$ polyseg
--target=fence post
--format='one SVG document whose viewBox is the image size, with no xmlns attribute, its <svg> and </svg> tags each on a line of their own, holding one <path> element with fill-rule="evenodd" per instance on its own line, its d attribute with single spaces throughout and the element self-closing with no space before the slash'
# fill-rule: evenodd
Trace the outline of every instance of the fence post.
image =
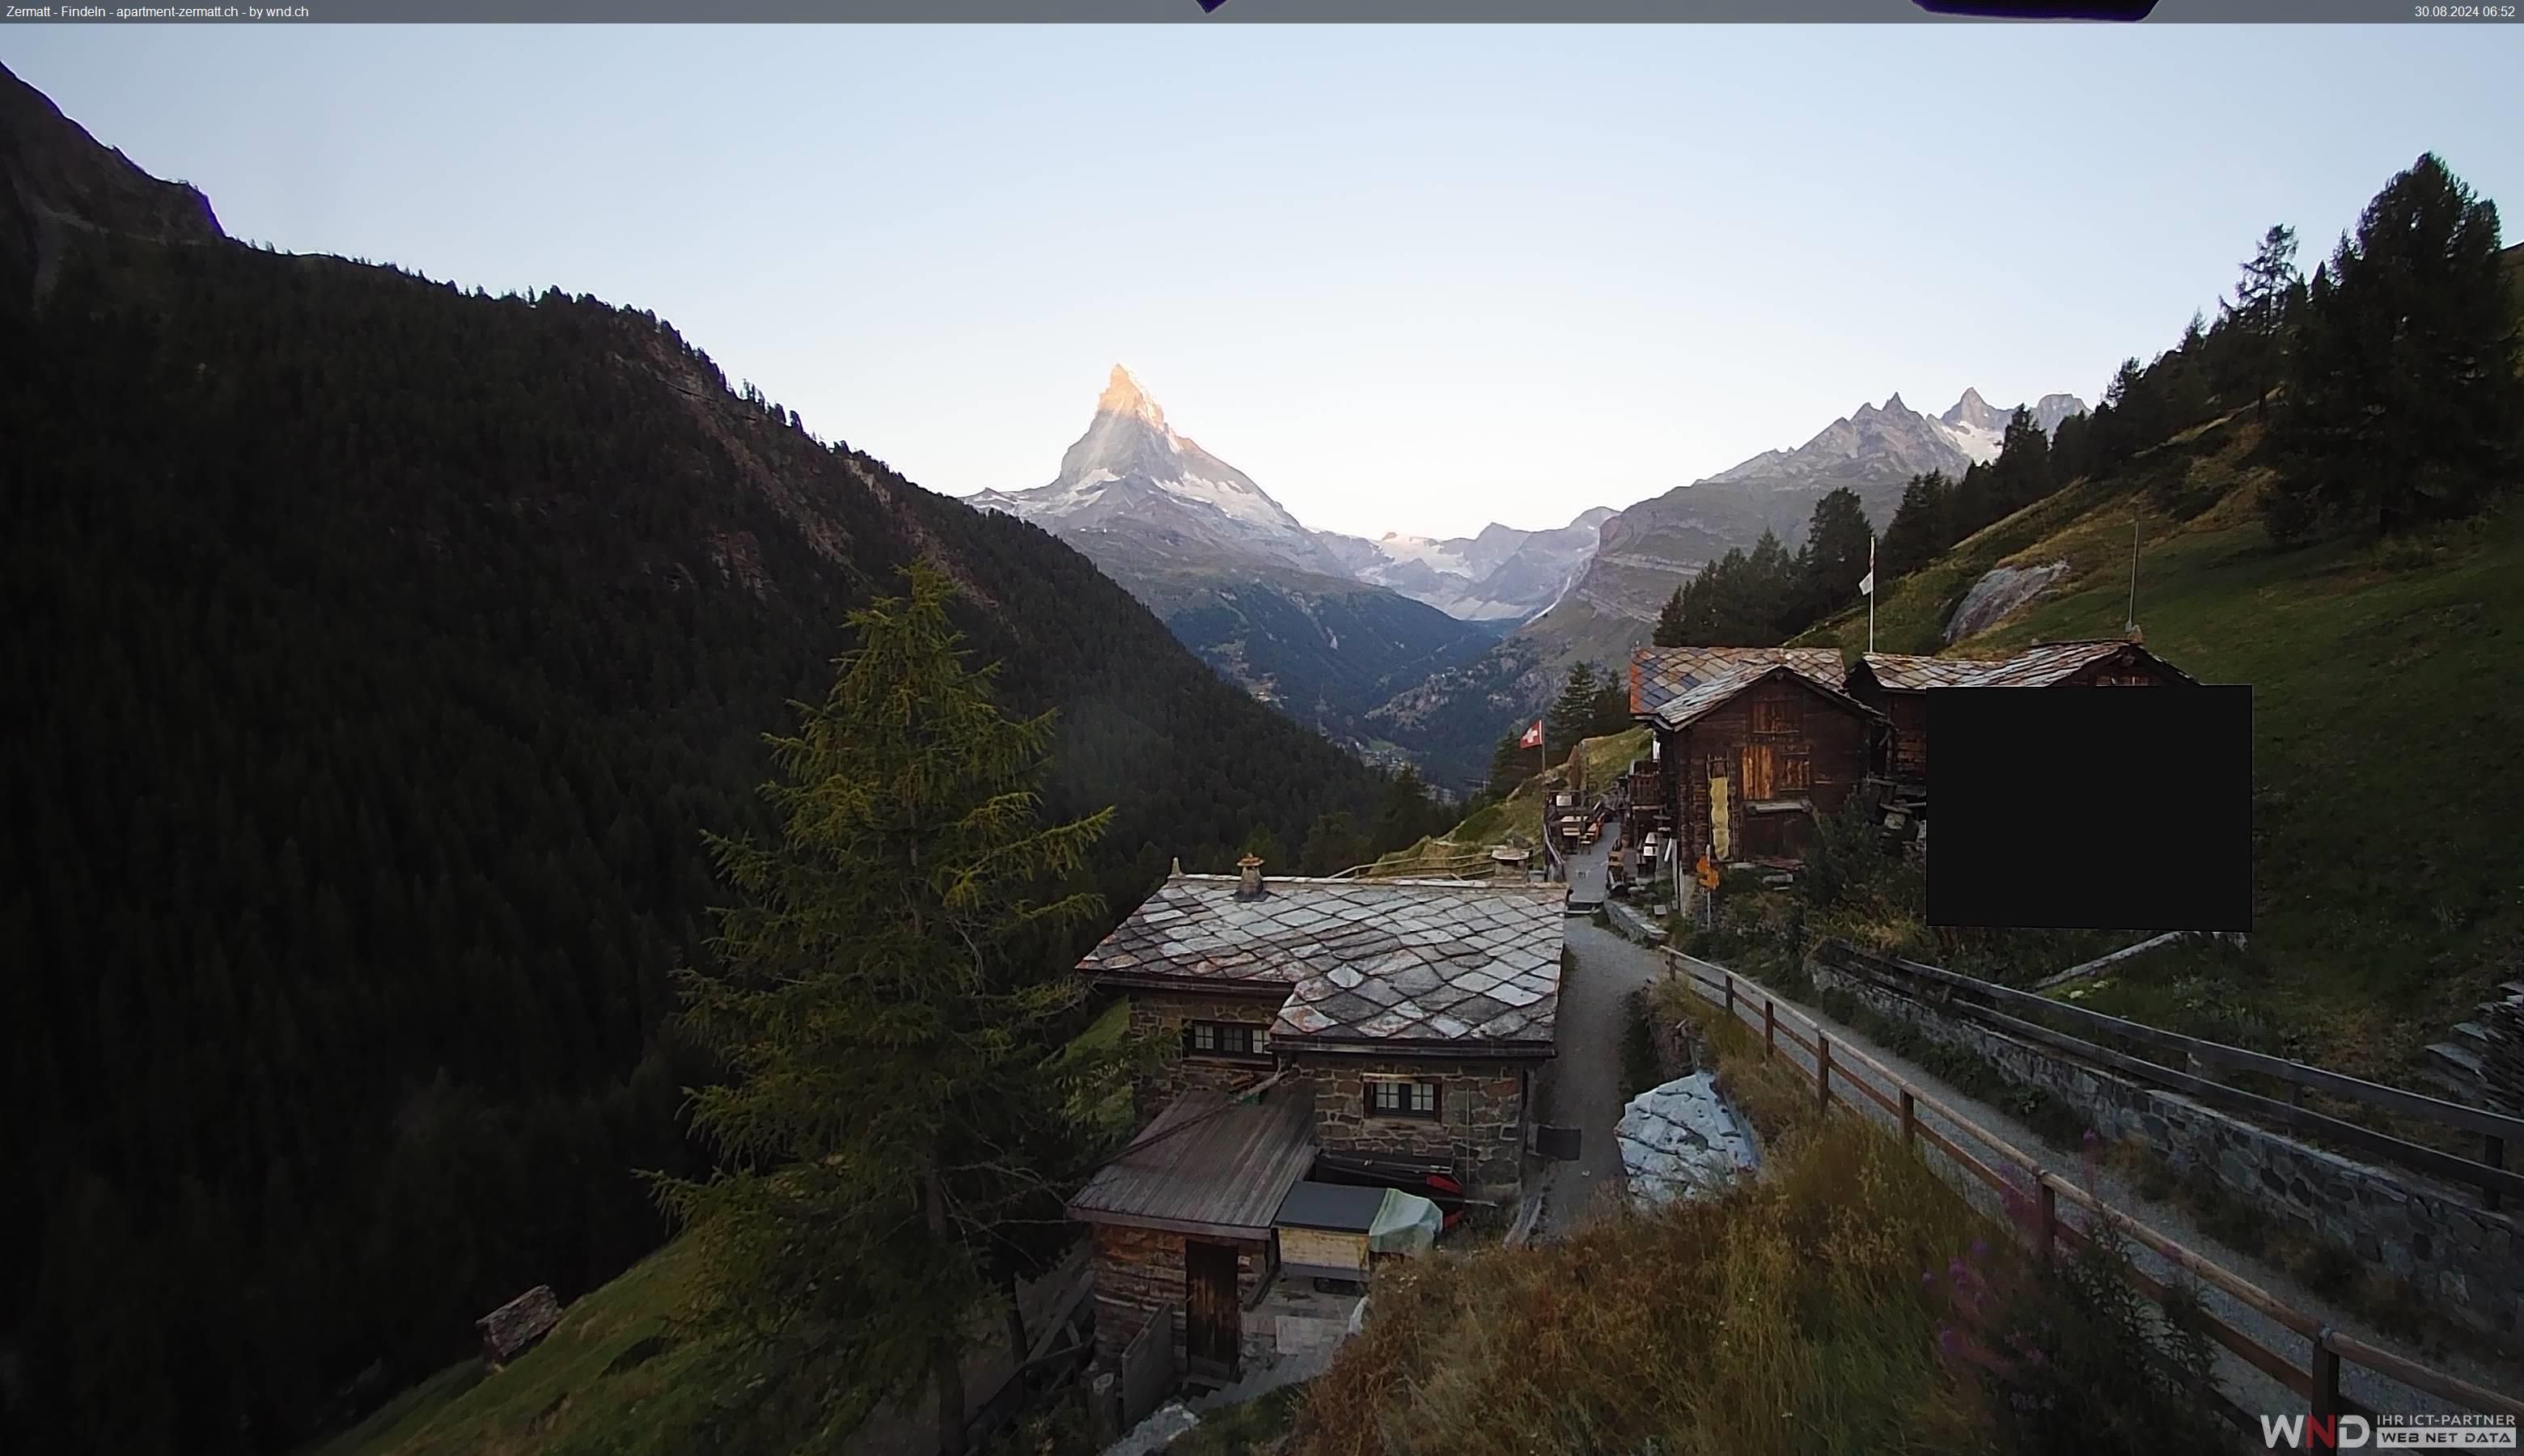
<svg viewBox="0 0 2524 1456">
<path fill-rule="evenodd" d="M 1828 1085 L 1831 1067 L 1830 1046 L 1827 1036 L 1818 1023 L 1816 1027 L 1817 1054 L 1818 1112 L 1827 1112 L 1830 1096 Z"/>
<path fill-rule="evenodd" d="M 1730 1021 L 1734 1021 L 1735 1005 L 1735 998 L 1733 978 L 1730 971 L 1723 973 L 1724 1007 Z"/>
<path fill-rule="evenodd" d="M 1775 1046 L 1775 1011 L 1774 1002 L 1766 995 L 1764 1005 L 1764 1051 L 1766 1059 L 1773 1057 Z"/>
<path fill-rule="evenodd" d="M 2055 1233 L 2057 1218 L 2057 1192 L 2045 1170 L 2036 1167 L 2035 1171 L 2037 1215 L 2039 1220 L 2038 1247 L 2041 1258 L 2047 1264 L 2053 1260 L 2055 1245 Z"/>
<path fill-rule="evenodd" d="M 1906 1148 L 1916 1141 L 1917 1128 L 1916 1098 L 1912 1090 L 1906 1087 L 1900 1091 L 1900 1114 L 1901 1136 Z"/>
<path fill-rule="evenodd" d="M 2340 1374 L 2339 1355 L 2327 1345 L 2333 1332 L 2329 1326 L 2323 1326 L 2314 1336 L 2311 1361 L 2311 1413 L 2316 1420 L 2335 1418 L 2341 1412 Z"/>
<path fill-rule="evenodd" d="M 2505 1148 L 2503 1138 L 2496 1135 L 2484 1135 L 2484 1160 L 2492 1169 L 2503 1169 L 2505 1162 L 2504 1154 Z M 2492 1212 L 2501 1208 L 2501 1191 L 2494 1188 L 2485 1188 L 2483 1191 L 2484 1207 Z"/>
</svg>

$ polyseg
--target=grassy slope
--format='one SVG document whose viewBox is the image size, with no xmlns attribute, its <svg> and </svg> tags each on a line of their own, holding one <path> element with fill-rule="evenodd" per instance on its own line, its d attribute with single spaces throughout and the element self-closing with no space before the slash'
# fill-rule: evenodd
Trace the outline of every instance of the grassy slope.
<svg viewBox="0 0 2524 1456">
<path fill-rule="evenodd" d="M 2255 686 L 2256 931 L 2252 954 L 2237 959 L 2197 950 L 2141 959 L 2085 1003 L 2196 1033 L 2254 1043 L 2366 1075 L 2406 1078 L 2426 1042 L 2439 1038 L 2524 956 L 2524 695 L 2510 675 L 2514 646 L 2524 642 L 2524 544 L 2512 514 L 2396 544 L 2339 540 L 2289 553 L 2272 549 L 2252 511 L 2254 427 L 2240 418 L 2211 425 L 2144 459 L 2115 481 L 2085 482 L 1978 535 L 1894 587 L 1878 610 L 1877 643 L 1887 651 L 1930 651 L 1953 600 L 1990 566 L 2068 559 L 2070 579 L 2025 612 L 1953 650 L 1985 656 L 2034 641 L 2117 635 L 2126 614 L 2133 477 L 2183 475 L 2182 491 L 2216 504 L 2185 523 L 2146 510 L 2137 610 L 2149 647 L 2205 680 Z M 1862 649 L 1867 625 L 1862 612 L 1820 627 L 1810 638 Z M 2181 873 L 2179 834 L 2168 835 L 2165 858 L 2132 873 Z"/>
<path fill-rule="evenodd" d="M 463 1361 L 407 1390 L 358 1426 L 319 1446 L 320 1456 L 502 1456 L 511 1452 L 676 1452 L 719 1380 L 700 1359 L 707 1346 L 678 1347 L 667 1330 L 670 1317 L 683 1304 L 696 1271 L 684 1240 L 678 1239 L 568 1308 L 562 1323 L 542 1342 L 497 1375 L 485 1376 L 477 1360 Z M 1129 1085 L 1119 1083 L 1075 1109 L 1112 1139 L 1127 1136 L 1134 1122 Z M 1071 1042 L 1076 1054 L 1107 1052 L 1128 1034 L 1129 1003 L 1118 999 Z M 829 1432 L 819 1449 L 848 1449 L 842 1436 Z"/>
<path fill-rule="evenodd" d="M 680 1239 L 572 1305 L 559 1326 L 542 1342 L 497 1375 L 484 1375 L 477 1361 L 457 1365 L 405 1392 L 359 1426 L 323 1445 L 321 1456 L 485 1456 L 489 1453 L 585 1451 L 625 1452 L 673 1449 L 667 1433 L 682 1427 L 706 1398 L 709 1383 L 693 1378 L 698 1351 L 666 1343 L 666 1315 L 680 1303 L 692 1269 Z"/>
<path fill-rule="evenodd" d="M 1568 761 L 1564 760 L 1519 786 L 1508 798 L 1469 815 L 1448 833 L 1383 856 L 1376 864 L 1380 873 L 1390 873 L 1423 864 L 1440 864 L 1470 849 L 1513 843 L 1532 845 L 1541 819 L 1544 795 L 1568 782 Z M 1642 726 L 1617 734 L 1581 740 L 1573 755 L 1579 761 L 1584 782 L 1599 788 L 1647 750 L 1648 730 Z"/>
</svg>

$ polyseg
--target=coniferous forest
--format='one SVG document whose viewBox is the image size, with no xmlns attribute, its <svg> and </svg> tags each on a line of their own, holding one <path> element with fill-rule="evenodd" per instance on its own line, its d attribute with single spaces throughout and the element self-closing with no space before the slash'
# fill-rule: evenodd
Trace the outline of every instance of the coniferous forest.
<svg viewBox="0 0 2524 1456">
<path fill-rule="evenodd" d="M 900 590 L 900 567 L 925 558 L 957 583 L 956 622 L 1013 710 L 1060 709 L 1045 814 L 1117 813 L 1077 888 L 1126 911 L 1168 865 L 1219 870 L 1257 834 L 1295 846 L 1321 821 L 1394 826 L 1398 785 L 1219 680 L 1084 558 L 1038 529 L 932 495 L 725 377 L 664 321 L 584 297 L 469 295 L 394 269 L 230 243 L 6 74 L 6 179 L 38 206 L 0 217 L 0 420 L 10 679 L 0 915 L 13 962 L 0 984 L 12 1176 L 0 1185 L 0 1395 L 19 1450 L 277 1451 L 471 1347 L 475 1318 L 538 1282 L 571 1299 L 656 1246 L 666 1228 L 637 1171 L 701 1172 L 684 1131 L 685 1092 L 713 1069 L 664 1034 L 674 969 L 704 962 L 716 884 L 703 835 L 763 833 L 767 733 L 827 687 L 850 607 Z"/>
</svg>

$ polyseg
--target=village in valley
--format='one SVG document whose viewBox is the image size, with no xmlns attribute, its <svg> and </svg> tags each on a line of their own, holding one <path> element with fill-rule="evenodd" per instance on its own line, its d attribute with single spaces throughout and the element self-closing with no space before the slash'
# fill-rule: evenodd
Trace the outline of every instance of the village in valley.
<svg viewBox="0 0 2524 1456">
<path fill-rule="evenodd" d="M 1079 965 L 1079 974 L 1128 999 L 1130 1029 L 1176 1053 L 1134 1087 L 1142 1129 L 1070 1202 L 1070 1216 L 1091 1227 L 1097 1389 L 1117 1432 L 1146 1419 L 1184 1383 L 1212 1404 L 1314 1375 L 1360 1322 L 1377 1268 L 1459 1239 L 1528 1241 L 1633 1195 L 1644 1204 L 1722 1186 L 1750 1160 L 1753 1133 L 1703 1075 L 1646 1091 L 1627 1107 L 1602 1094 L 1620 1025 L 1568 1023 L 1571 982 L 1638 978 L 1646 951 L 1596 934 L 1581 951 L 1568 927 L 1615 911 L 1644 944 L 1703 915 L 1728 870 L 1792 882 L 1819 822 L 1857 802 L 1891 841 L 1924 856 L 1929 811 L 1925 694 L 1947 687 L 2083 688 L 2190 685 L 2194 679 L 2133 639 L 2041 644 L 1993 662 L 1866 652 L 1846 664 L 1836 648 L 1647 648 L 1628 664 L 1629 710 L 1649 750 L 1604 783 L 1551 794 L 1530 837 L 1546 853 L 1502 848 L 1471 873 L 1436 879 L 1366 865 L 1332 878 L 1287 877 L 1248 855 L 1236 876 L 1174 873 Z M 1590 1157 L 1608 1174 L 1597 1184 L 1556 1174 Z"/>
<path fill-rule="evenodd" d="M 5 919 L 28 973 L 0 976 L 0 1085 L 24 1144 L 1 1202 L 0 1448 L 63 1456 L 1945 1456 L 2517 1445 L 2524 1413 L 2524 250 L 2500 232 L 2517 93 L 2476 26 L 2232 51 L 2160 25 L 2124 49 L 2072 25 L 1464 32 L 1336 26 L 1283 48 L 1175 26 L 625 31 L 597 65 L 571 33 L 330 38 L 202 62 L 189 27 L 31 25 L 0 72 L 0 342 L 42 366 L 0 370 L 14 650 L 30 702 L 10 724 Z M 2202 168 L 2312 93 L 2333 135 Z M 1952 115 L 1849 153 L 1923 97 Z"/>
</svg>

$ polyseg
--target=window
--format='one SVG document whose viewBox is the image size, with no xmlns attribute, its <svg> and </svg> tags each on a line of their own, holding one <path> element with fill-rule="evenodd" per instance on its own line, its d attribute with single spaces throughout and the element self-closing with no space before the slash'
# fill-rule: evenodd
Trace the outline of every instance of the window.
<svg viewBox="0 0 2524 1456">
<path fill-rule="evenodd" d="M 1366 1081 L 1366 1109 L 1369 1116 L 1436 1118 L 1440 1111 L 1439 1084 L 1432 1080 L 1409 1080 L 1390 1078 L 1371 1078 Z"/>
<path fill-rule="evenodd" d="M 1810 758 L 1806 752 L 1794 751 L 1783 753 L 1778 761 L 1776 788 L 1779 793 L 1805 792 L 1811 790 Z"/>
<path fill-rule="evenodd" d="M 1800 726 L 1802 703 L 1791 699 L 1758 700 L 1753 705 L 1753 731 L 1758 734 L 1794 734 Z"/>
<path fill-rule="evenodd" d="M 1259 1058 L 1268 1056 L 1267 1030 L 1253 1025 L 1195 1021 L 1186 1026 L 1186 1052 L 1195 1056 Z"/>
</svg>

